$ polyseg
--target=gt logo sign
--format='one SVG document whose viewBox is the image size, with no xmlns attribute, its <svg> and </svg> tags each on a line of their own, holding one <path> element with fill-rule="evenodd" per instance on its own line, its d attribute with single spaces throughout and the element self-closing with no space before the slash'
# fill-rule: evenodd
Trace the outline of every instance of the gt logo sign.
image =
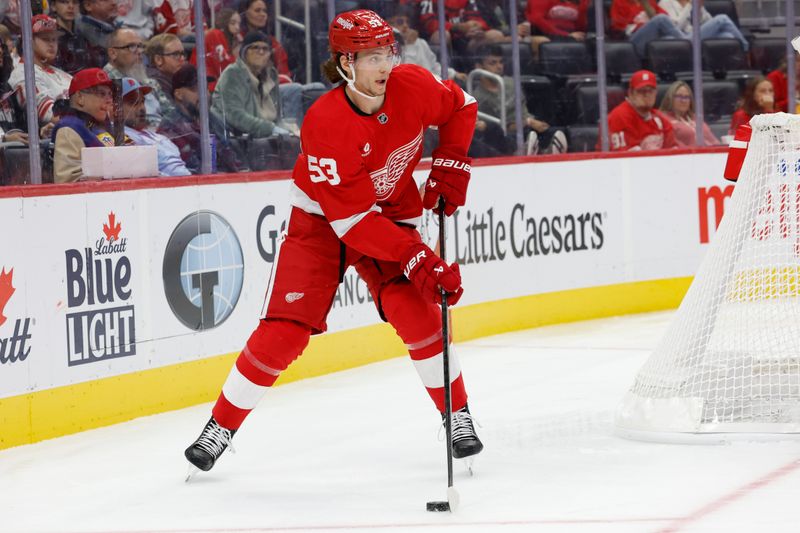
<svg viewBox="0 0 800 533">
<path fill-rule="evenodd" d="M 463 161 L 457 161 L 452 159 L 436 158 L 432 164 L 433 167 L 450 168 L 458 170 L 463 170 L 467 172 L 471 172 L 471 165 Z"/>
<path fill-rule="evenodd" d="M 318 183 L 327 182 L 334 186 L 340 183 L 341 179 L 337 171 L 337 164 L 335 160 L 331 158 L 318 158 L 314 156 L 308 155 L 307 159 L 309 175 L 312 183 Z"/>
<path fill-rule="evenodd" d="M 409 260 L 404 270 L 404 275 L 410 279 L 410 274 L 420 263 L 426 256 L 426 250 L 421 250 L 414 256 Z"/>
</svg>

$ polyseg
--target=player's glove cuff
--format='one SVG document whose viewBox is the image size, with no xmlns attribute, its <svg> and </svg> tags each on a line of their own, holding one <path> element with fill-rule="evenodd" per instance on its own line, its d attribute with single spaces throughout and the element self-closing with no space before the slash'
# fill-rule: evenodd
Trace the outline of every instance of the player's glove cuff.
<svg viewBox="0 0 800 533">
<path fill-rule="evenodd" d="M 472 159 L 463 155 L 459 155 L 445 149 L 438 149 L 433 152 L 433 159 L 431 171 L 425 185 L 425 190 L 423 200 L 423 206 L 427 209 L 432 209 L 438 213 L 439 209 L 439 197 L 443 198 L 445 203 L 444 211 L 447 216 L 452 215 L 457 208 L 465 204 L 467 188 L 471 173 L 471 165 Z"/>
</svg>

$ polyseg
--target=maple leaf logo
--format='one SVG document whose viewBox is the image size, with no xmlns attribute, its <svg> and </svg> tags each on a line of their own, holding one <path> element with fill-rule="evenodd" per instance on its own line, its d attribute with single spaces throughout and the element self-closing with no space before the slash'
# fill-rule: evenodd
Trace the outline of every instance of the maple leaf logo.
<svg viewBox="0 0 800 533">
<path fill-rule="evenodd" d="M 103 231 L 109 243 L 119 239 L 119 235 L 121 230 L 121 224 L 115 221 L 117 220 L 113 211 L 108 214 L 108 224 L 104 223 L 103 227 Z"/>
<path fill-rule="evenodd" d="M 4 267 L 0 273 L 0 327 L 4 324 L 7 319 L 3 314 L 4 309 L 7 303 L 15 291 L 14 287 L 12 286 L 13 268 L 7 274 Z"/>
</svg>

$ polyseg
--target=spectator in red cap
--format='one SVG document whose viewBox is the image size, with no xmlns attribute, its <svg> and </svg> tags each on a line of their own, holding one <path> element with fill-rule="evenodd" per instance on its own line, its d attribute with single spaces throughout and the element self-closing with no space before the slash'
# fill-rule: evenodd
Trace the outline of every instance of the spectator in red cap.
<svg viewBox="0 0 800 533">
<path fill-rule="evenodd" d="M 608 120 L 609 125 L 610 147 L 612 151 L 647 150 L 654 150 L 677 147 L 671 122 L 668 117 L 655 108 L 657 92 L 657 81 L 656 76 L 652 71 L 641 70 L 634 73 L 630 81 L 627 99 L 609 113 Z"/>
<path fill-rule="evenodd" d="M 60 30 L 55 19 L 45 15 L 35 15 L 32 21 L 34 68 L 36 92 L 35 98 L 40 125 L 50 123 L 53 117 L 52 108 L 55 100 L 66 97 L 72 76 L 57 67 L 53 66 L 57 55 Z M 23 65 L 19 63 L 9 78 L 9 83 L 17 93 L 21 105 L 25 106 L 25 82 Z"/>
<path fill-rule="evenodd" d="M 92 147 L 114 146 L 115 142 L 109 128 L 108 119 L 112 106 L 112 81 L 102 69 L 90 68 L 78 72 L 72 79 L 69 89 L 70 108 L 63 115 L 54 129 L 53 134 L 55 145 L 54 170 L 54 182 L 61 183 L 76 181 L 82 177 L 81 160 L 81 148 Z"/>
</svg>

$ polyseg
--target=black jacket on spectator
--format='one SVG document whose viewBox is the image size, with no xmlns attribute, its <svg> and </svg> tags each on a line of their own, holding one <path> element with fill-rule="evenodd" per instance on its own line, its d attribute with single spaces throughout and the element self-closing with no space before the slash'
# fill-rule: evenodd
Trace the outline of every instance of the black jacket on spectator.
<svg viewBox="0 0 800 533">
<path fill-rule="evenodd" d="M 76 32 L 71 32 L 59 25 L 59 29 L 62 33 L 59 38 L 58 46 L 58 50 L 55 62 L 55 66 L 72 75 L 78 71 L 87 68 L 102 68 L 106 63 L 106 51 L 98 46 L 91 45 L 83 35 Z M 77 21 L 74 28 L 77 31 Z"/>
<path fill-rule="evenodd" d="M 201 142 L 199 120 L 184 113 L 180 108 L 177 107 L 163 117 L 158 132 L 166 136 L 179 148 L 181 157 L 192 174 L 200 174 L 201 164 Z M 226 140 L 224 123 L 212 111 L 209 115 L 210 132 L 216 136 L 217 168 L 218 172 L 239 172 L 244 166 L 234 150 L 230 142 Z"/>
<path fill-rule="evenodd" d="M 86 40 L 89 45 L 102 51 L 102 64 L 97 68 L 101 68 L 107 61 L 107 56 L 106 52 L 109 36 L 122 24 L 112 24 L 106 23 L 89 16 L 83 15 L 76 19 L 74 28 L 75 32 Z"/>
</svg>

